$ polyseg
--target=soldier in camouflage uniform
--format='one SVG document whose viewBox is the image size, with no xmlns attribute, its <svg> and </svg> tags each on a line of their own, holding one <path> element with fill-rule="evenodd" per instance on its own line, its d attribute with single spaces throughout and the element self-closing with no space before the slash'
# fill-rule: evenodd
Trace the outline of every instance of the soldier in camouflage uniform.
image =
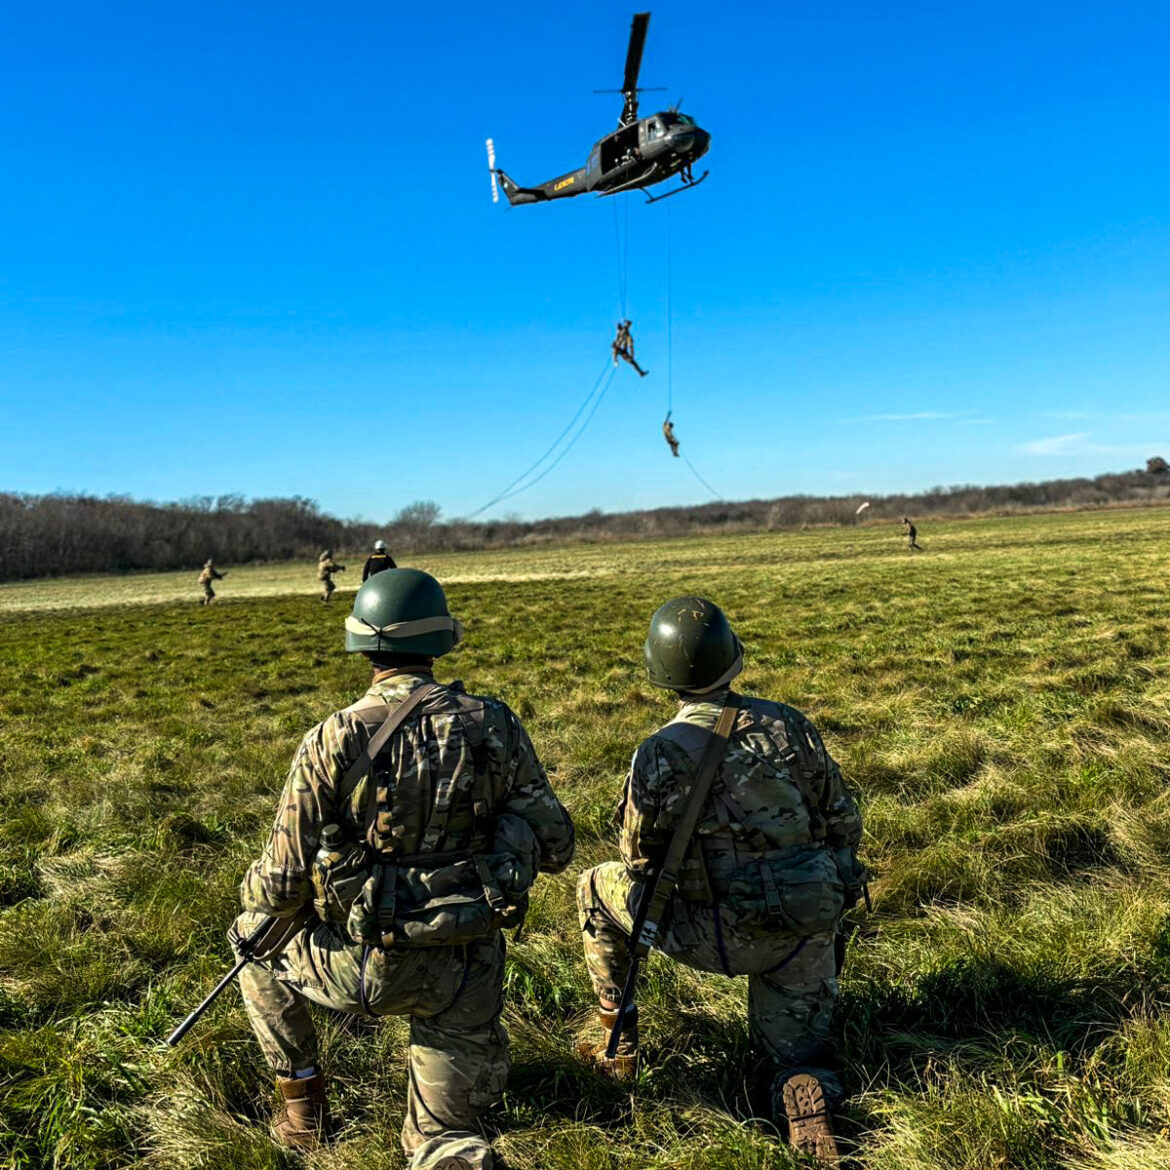
<svg viewBox="0 0 1170 1170">
<path fill-rule="evenodd" d="M 232 931 L 237 940 L 258 927 L 262 914 L 279 916 L 262 950 L 268 957 L 245 967 L 239 979 L 250 1019 L 284 1103 L 273 1132 L 284 1145 L 312 1150 L 329 1136 L 330 1119 L 309 1002 L 365 1017 L 402 1014 L 410 1020 L 409 1087 L 402 1141 L 412 1170 L 491 1170 L 494 1155 L 480 1127 L 480 1112 L 498 1101 L 509 1069 L 508 1037 L 501 1023 L 504 945 L 494 898 L 523 906 L 536 872 L 558 873 L 574 852 L 574 825 L 555 796 L 522 724 L 502 700 L 468 696 L 459 684 L 435 684 L 432 659 L 452 649 L 462 635 L 437 580 L 416 569 L 393 569 L 375 575 L 358 590 L 347 625 L 346 650 L 366 653 L 374 665 L 373 684 L 362 699 L 308 731 L 294 759 L 268 846 L 241 884 L 244 911 Z M 348 852 L 356 866 L 348 895 L 320 878 L 324 868 Z M 453 931 L 453 902 L 478 915 L 476 930 Z M 471 875 L 471 884 L 452 889 L 451 874 Z"/>
<path fill-rule="evenodd" d="M 616 1059 L 607 1061 L 603 1053 L 630 964 L 630 931 L 644 884 L 664 857 L 702 754 L 725 704 L 738 708 L 728 744 L 703 807 L 655 949 L 696 969 L 749 977 L 749 1025 L 754 1044 L 771 1059 L 774 1113 L 794 1147 L 831 1162 L 838 1155 L 828 1113 L 843 1093 L 833 1066 L 830 1025 L 838 994 L 835 943 L 842 913 L 859 898 L 866 873 L 854 853 L 861 837 L 860 815 L 816 729 L 799 711 L 779 703 L 734 694 L 729 683 L 742 668 L 742 647 L 719 608 L 703 598 L 683 597 L 667 603 L 655 613 L 644 650 L 651 682 L 679 693 L 679 713 L 635 751 L 619 810 L 621 859 L 584 871 L 576 887 L 586 961 L 600 1004 L 596 1034 L 578 1047 L 603 1072 L 620 1079 L 635 1075 L 638 1051 L 636 1016 L 626 1015 Z"/>
<path fill-rule="evenodd" d="M 213 601 L 216 595 L 211 581 L 223 579 L 226 574 L 221 574 L 215 569 L 213 560 L 209 558 L 206 562 L 198 578 L 198 583 L 203 591 L 203 597 L 200 602 L 201 605 L 208 605 Z"/>
<path fill-rule="evenodd" d="M 331 549 L 327 549 L 322 552 L 318 562 L 317 576 L 322 585 L 321 602 L 327 603 L 336 587 L 332 578 L 334 573 L 345 571 L 345 566 L 334 562 Z"/>
</svg>

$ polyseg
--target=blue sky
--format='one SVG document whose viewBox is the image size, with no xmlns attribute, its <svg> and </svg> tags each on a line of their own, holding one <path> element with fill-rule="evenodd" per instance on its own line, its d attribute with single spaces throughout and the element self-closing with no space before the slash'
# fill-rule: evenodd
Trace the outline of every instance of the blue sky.
<svg viewBox="0 0 1170 1170">
<path fill-rule="evenodd" d="M 655 3 L 641 79 L 669 92 L 643 96 L 643 111 L 678 100 L 714 137 L 701 189 L 649 208 L 636 196 L 511 209 L 490 203 L 483 139 L 494 136 L 500 164 L 521 182 L 537 182 L 582 163 L 593 140 L 614 126 L 621 98 L 591 91 L 619 84 L 632 5 L 308 3 L 9 3 L 0 11 L 0 490 L 116 493 L 163 500 L 226 493 L 309 496 L 334 513 L 382 520 L 416 498 L 435 499 L 448 517 L 473 513 L 538 456 L 565 425 L 604 367 L 619 298 L 619 240 L 628 229 L 629 311 L 648 378 L 621 369 L 577 444 L 539 484 L 484 514 L 533 516 L 701 501 L 708 493 L 660 439 L 669 370 L 677 433 L 695 469 L 726 498 L 917 489 L 939 484 L 1037 479 L 1129 468 L 1170 447 L 1170 93 L 1165 79 L 1170 7 L 1152 3 Z"/>
</svg>

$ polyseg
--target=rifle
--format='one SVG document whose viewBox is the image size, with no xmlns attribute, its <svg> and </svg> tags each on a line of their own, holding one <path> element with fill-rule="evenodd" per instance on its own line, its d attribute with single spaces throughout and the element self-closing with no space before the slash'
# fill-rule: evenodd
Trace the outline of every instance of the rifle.
<svg viewBox="0 0 1170 1170">
<path fill-rule="evenodd" d="M 205 998 L 178 1026 L 167 1039 L 167 1044 L 173 1047 L 207 1011 L 214 1002 L 247 964 L 254 960 L 257 944 L 271 928 L 277 920 L 275 916 L 266 916 L 248 937 L 241 940 L 235 948 L 238 961 Z"/>
<path fill-rule="evenodd" d="M 684 800 L 683 810 L 660 867 L 649 883 L 643 885 L 630 934 L 630 966 L 605 1053 L 606 1059 L 612 1060 L 616 1057 L 624 1021 L 632 1004 L 640 966 L 654 945 L 664 913 L 677 882 L 679 870 L 687 852 L 713 779 L 725 752 L 739 707 L 739 697 L 729 693 L 728 704 L 722 710 L 713 733 L 706 746 L 691 787 Z"/>
</svg>

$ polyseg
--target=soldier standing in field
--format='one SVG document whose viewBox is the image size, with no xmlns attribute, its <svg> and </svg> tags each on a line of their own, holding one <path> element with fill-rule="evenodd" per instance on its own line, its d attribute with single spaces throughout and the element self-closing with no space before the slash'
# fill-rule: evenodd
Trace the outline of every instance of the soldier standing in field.
<svg viewBox="0 0 1170 1170">
<path fill-rule="evenodd" d="M 366 560 L 363 570 L 362 582 L 368 580 L 370 576 L 382 571 L 397 568 L 396 563 L 387 551 L 387 547 L 384 541 L 379 539 L 374 543 L 372 555 Z"/>
<path fill-rule="evenodd" d="M 554 794 L 522 724 L 502 700 L 467 695 L 459 684 L 436 683 L 432 664 L 462 638 L 438 581 L 417 569 L 396 569 L 376 574 L 358 589 L 346 628 L 346 651 L 365 653 L 375 672 L 366 696 L 309 731 L 294 758 L 265 853 L 249 870 L 242 884 L 243 913 L 232 930 L 234 942 L 258 928 L 266 914 L 279 916 L 260 950 L 264 960 L 246 965 L 239 978 L 250 1021 L 276 1079 L 283 1106 L 273 1123 L 274 1136 L 286 1147 L 315 1150 L 332 1132 L 325 1083 L 308 1002 L 364 1017 L 406 1015 L 410 1022 L 409 1079 L 402 1143 L 412 1170 L 492 1170 L 494 1156 L 481 1128 L 480 1113 L 500 1099 L 509 1068 L 508 1037 L 502 1025 L 504 943 L 500 927 L 519 925 L 536 873 L 564 870 L 574 852 L 574 825 Z"/>
<path fill-rule="evenodd" d="M 904 531 L 908 540 L 908 549 L 911 551 L 923 551 L 917 541 L 917 528 L 909 518 L 904 518 L 903 523 Z"/>
<path fill-rule="evenodd" d="M 322 584 L 322 593 L 320 600 L 324 603 L 328 602 L 335 587 L 332 577 L 334 573 L 345 571 L 345 565 L 340 565 L 333 561 L 331 549 L 325 549 L 319 558 L 317 573 L 318 579 Z"/>
<path fill-rule="evenodd" d="M 222 580 L 226 575 L 217 571 L 210 557 L 205 563 L 199 575 L 197 583 L 201 586 L 204 595 L 199 604 L 206 606 L 210 604 L 214 599 L 216 595 L 211 583 L 216 580 Z"/>
<path fill-rule="evenodd" d="M 595 1038 L 584 1040 L 577 1049 L 607 1075 L 623 1080 L 636 1074 L 639 1045 L 636 1006 L 626 1013 L 615 1058 L 604 1053 L 630 966 L 630 933 L 639 901 L 666 855 L 701 760 L 718 727 L 727 731 L 726 745 L 712 757 L 713 777 L 653 946 L 664 954 L 699 970 L 749 976 L 749 1022 L 753 1043 L 771 1060 L 773 1113 L 794 1148 L 831 1162 L 838 1156 L 830 1115 L 843 1093 L 835 1071 L 830 1027 L 838 992 L 837 938 L 842 914 L 860 898 L 866 873 L 855 855 L 862 831 L 859 812 L 813 724 L 797 710 L 782 704 L 735 694 L 729 684 L 742 668 L 743 648 L 720 609 L 704 598 L 680 597 L 664 604 L 653 616 L 644 653 L 651 683 L 675 691 L 681 704 L 676 717 L 635 751 L 620 807 L 621 859 L 584 871 L 576 887 L 586 961 L 600 1004 Z"/>
</svg>

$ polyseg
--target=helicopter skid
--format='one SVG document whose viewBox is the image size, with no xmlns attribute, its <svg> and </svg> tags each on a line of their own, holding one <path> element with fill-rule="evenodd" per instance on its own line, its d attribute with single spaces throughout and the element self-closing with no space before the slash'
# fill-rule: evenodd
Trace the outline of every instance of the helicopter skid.
<svg viewBox="0 0 1170 1170">
<path fill-rule="evenodd" d="M 700 177 L 687 182 L 685 181 L 678 187 L 659 195 L 653 196 L 643 188 L 646 198 L 647 204 L 654 203 L 691 189 L 701 184 L 709 176 L 709 171 L 704 171 Z"/>
</svg>

